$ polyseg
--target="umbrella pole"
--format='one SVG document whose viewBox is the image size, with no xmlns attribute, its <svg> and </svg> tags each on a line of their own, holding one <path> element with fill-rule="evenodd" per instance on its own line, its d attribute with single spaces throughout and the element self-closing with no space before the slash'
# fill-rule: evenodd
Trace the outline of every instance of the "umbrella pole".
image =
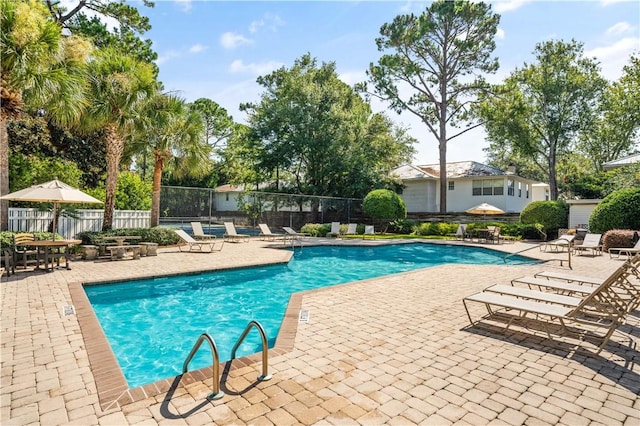
<svg viewBox="0 0 640 426">
<path fill-rule="evenodd" d="M 56 214 L 57 208 L 57 203 L 55 202 L 53 202 L 53 207 L 52 209 L 53 213 L 53 217 L 52 236 L 52 241 L 55 241 L 55 237 L 57 230 L 57 218 Z"/>
</svg>

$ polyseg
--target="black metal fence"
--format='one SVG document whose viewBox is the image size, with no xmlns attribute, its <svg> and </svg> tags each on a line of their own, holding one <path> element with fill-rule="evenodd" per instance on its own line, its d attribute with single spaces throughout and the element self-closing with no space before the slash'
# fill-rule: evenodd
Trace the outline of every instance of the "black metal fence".
<svg viewBox="0 0 640 426">
<path fill-rule="evenodd" d="M 198 221 L 211 224 L 231 221 L 239 225 L 254 226 L 258 223 L 265 223 L 273 227 L 290 226 L 297 230 L 306 223 L 326 223 L 337 221 L 344 223 L 362 222 L 362 199 L 274 193 L 256 191 L 244 192 L 232 190 L 218 190 L 207 188 L 201 188 L 162 186 L 160 201 L 160 223 L 167 225 L 180 225 L 193 221 Z"/>
</svg>

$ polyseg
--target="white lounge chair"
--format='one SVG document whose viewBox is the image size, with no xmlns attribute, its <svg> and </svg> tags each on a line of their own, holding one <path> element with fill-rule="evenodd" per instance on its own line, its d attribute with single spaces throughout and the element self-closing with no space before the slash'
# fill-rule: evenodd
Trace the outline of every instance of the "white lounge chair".
<svg viewBox="0 0 640 426">
<path fill-rule="evenodd" d="M 301 233 L 294 230 L 293 228 L 289 227 L 282 227 L 282 228 L 285 232 L 285 240 L 288 239 L 300 239 L 308 237 L 312 236 L 311 235 L 307 233 Z"/>
<path fill-rule="evenodd" d="M 328 237 L 336 237 L 336 238 L 340 236 L 340 222 L 332 222 L 331 225 L 331 230 L 325 235 Z"/>
<path fill-rule="evenodd" d="M 231 242 L 237 242 L 241 241 L 248 242 L 251 236 L 248 235 L 238 234 L 236 230 L 235 226 L 233 222 L 224 222 L 225 229 L 226 231 L 223 237 Z"/>
<path fill-rule="evenodd" d="M 194 238 L 199 239 L 209 239 L 212 237 L 209 235 L 205 234 L 202 226 L 201 222 L 190 222 L 191 226 L 193 235 Z"/>
<path fill-rule="evenodd" d="M 560 251 L 571 248 L 575 237 L 575 235 L 562 235 L 557 239 L 550 241 L 546 242 L 544 246 L 540 246 L 541 250 L 548 251 Z"/>
<path fill-rule="evenodd" d="M 456 237 L 456 239 L 465 240 L 468 236 L 467 231 L 466 229 L 468 225 L 466 224 L 459 224 L 457 230 L 455 234 L 452 235 Z"/>
<path fill-rule="evenodd" d="M 639 297 L 634 288 L 629 285 L 627 269 L 632 267 L 628 261 L 619 268 L 599 286 L 590 288 L 591 291 L 580 296 L 566 296 L 524 289 L 511 289 L 507 286 L 492 286 L 481 292 L 463 298 L 463 303 L 471 325 L 476 324 L 471 317 L 467 304 L 469 302 L 476 302 L 484 304 L 490 317 L 496 314 L 492 307 L 503 308 L 510 319 L 506 326 L 507 330 L 514 321 L 523 319 L 529 314 L 533 314 L 536 320 L 544 324 L 559 321 L 563 331 L 567 331 L 566 323 L 570 322 L 581 327 L 586 326 L 590 328 L 603 328 L 607 331 L 602 338 L 602 342 L 597 351 L 598 354 L 604 347 L 617 327 L 623 323 L 632 306 L 636 305 Z M 547 329 L 547 336 L 552 339 L 551 332 Z M 547 317 L 548 321 L 541 319 Z"/>
<path fill-rule="evenodd" d="M 363 235 L 363 239 L 364 239 L 369 235 L 373 236 L 375 239 L 375 233 L 374 226 L 372 225 L 365 225 L 365 229 Z"/>
<path fill-rule="evenodd" d="M 188 247 L 187 251 L 192 252 L 206 252 L 221 251 L 224 244 L 224 240 L 217 240 L 215 236 L 212 235 L 213 239 L 207 240 L 196 240 L 188 234 L 182 229 L 174 230 L 174 231 L 183 241 Z M 178 246 L 180 251 L 186 251 L 181 249 L 186 245 L 183 244 Z M 219 248 L 215 250 L 215 244 L 217 243 L 221 244 Z M 204 249 L 208 247 L 208 251 Z"/>
<path fill-rule="evenodd" d="M 276 234 L 272 232 L 267 224 L 260 223 L 258 225 L 260 229 L 260 231 L 259 236 L 264 240 L 273 241 L 279 238 L 283 238 L 285 236 L 281 234 Z"/>
<path fill-rule="evenodd" d="M 593 255 L 601 254 L 601 249 L 602 247 L 600 243 L 601 238 L 603 234 L 597 234 L 587 233 L 582 243 L 574 245 L 573 248 L 578 254 L 582 254 L 585 250 L 591 250 Z"/>
<path fill-rule="evenodd" d="M 353 223 L 349 223 L 347 226 L 347 229 L 343 236 L 353 235 L 357 235 L 357 224 Z"/>
<path fill-rule="evenodd" d="M 634 247 L 628 248 L 609 248 L 608 251 L 610 255 L 610 258 L 618 258 L 625 254 L 629 258 L 635 255 L 640 253 L 640 240 L 638 240 Z"/>
</svg>

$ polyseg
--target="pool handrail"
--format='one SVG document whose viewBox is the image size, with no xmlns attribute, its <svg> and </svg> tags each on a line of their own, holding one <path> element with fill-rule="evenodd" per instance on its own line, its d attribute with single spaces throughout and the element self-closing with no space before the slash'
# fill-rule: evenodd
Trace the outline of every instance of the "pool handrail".
<svg viewBox="0 0 640 426">
<path fill-rule="evenodd" d="M 263 327 L 258 321 L 251 320 L 240 337 L 234 346 L 231 353 L 231 360 L 235 359 L 237 350 L 241 343 L 245 339 L 252 327 L 255 327 L 258 331 L 261 337 L 262 343 L 262 374 L 258 376 L 258 380 L 263 381 L 271 380 L 272 376 L 268 372 L 268 344 L 266 334 Z"/>
<path fill-rule="evenodd" d="M 212 370 L 213 370 L 212 385 L 213 392 L 207 396 L 207 399 L 212 400 L 219 399 L 224 396 L 224 392 L 220 390 L 219 373 L 219 353 L 214 340 L 208 333 L 202 333 L 186 359 L 183 365 L 182 375 L 188 371 L 188 365 L 201 345 L 204 340 L 207 340 L 210 346 L 213 357 L 213 361 Z"/>
<path fill-rule="evenodd" d="M 526 251 L 541 247 L 546 244 L 545 242 L 524 249 L 516 252 L 506 254 L 503 258 L 503 263 L 506 264 L 508 258 L 513 256 L 518 255 Z M 569 269 L 572 269 L 571 250 L 570 246 L 567 251 L 568 257 L 567 259 L 547 259 L 543 262 L 551 261 L 555 261 L 555 260 L 559 261 L 562 267 L 567 260 Z"/>
</svg>

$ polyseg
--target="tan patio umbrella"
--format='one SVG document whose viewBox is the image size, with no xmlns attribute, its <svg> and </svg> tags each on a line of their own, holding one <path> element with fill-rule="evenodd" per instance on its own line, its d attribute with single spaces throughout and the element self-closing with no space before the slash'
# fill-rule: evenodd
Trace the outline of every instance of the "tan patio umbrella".
<svg viewBox="0 0 640 426">
<path fill-rule="evenodd" d="M 103 202 L 79 190 L 56 179 L 45 183 L 35 185 L 0 197 L 0 199 L 16 201 L 45 202 L 49 202 L 53 203 L 53 213 L 54 217 L 53 232 L 53 237 L 54 241 L 57 230 L 57 219 L 56 212 L 62 203 L 101 203 Z"/>
<path fill-rule="evenodd" d="M 492 215 L 503 214 L 505 212 L 499 208 L 494 206 L 487 203 L 482 203 L 465 211 L 467 212 L 465 213 L 483 215 L 483 220 L 485 220 L 487 214 Z"/>
</svg>

